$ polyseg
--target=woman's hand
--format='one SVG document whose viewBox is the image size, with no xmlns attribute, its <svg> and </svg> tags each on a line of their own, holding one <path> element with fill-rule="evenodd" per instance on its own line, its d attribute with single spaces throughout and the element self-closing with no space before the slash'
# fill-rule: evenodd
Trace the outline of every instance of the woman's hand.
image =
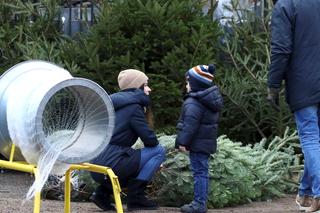
<svg viewBox="0 0 320 213">
<path fill-rule="evenodd" d="M 182 152 L 187 152 L 187 150 L 185 146 L 183 146 L 179 145 L 179 151 Z"/>
</svg>

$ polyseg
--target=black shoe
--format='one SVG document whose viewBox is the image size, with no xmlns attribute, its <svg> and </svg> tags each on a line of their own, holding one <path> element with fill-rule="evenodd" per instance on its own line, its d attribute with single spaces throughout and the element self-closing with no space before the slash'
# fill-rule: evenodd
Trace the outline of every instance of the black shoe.
<svg viewBox="0 0 320 213">
<path fill-rule="evenodd" d="M 104 211 L 116 211 L 115 207 L 110 203 L 110 197 L 109 199 L 105 197 L 99 196 L 97 196 L 94 192 L 89 199 L 94 203 L 101 209 Z"/>
<path fill-rule="evenodd" d="M 133 179 L 128 182 L 128 192 L 127 207 L 128 211 L 137 210 L 154 210 L 159 208 L 159 207 L 155 201 L 148 199 L 145 195 L 144 191 L 146 187 L 148 182 L 146 181 L 135 179 Z"/>
<path fill-rule="evenodd" d="M 136 197 L 136 199 L 129 199 L 127 205 L 127 209 L 128 211 L 141 210 L 155 210 L 159 208 L 159 207 L 155 201 L 148 199 L 145 197 Z"/>
</svg>

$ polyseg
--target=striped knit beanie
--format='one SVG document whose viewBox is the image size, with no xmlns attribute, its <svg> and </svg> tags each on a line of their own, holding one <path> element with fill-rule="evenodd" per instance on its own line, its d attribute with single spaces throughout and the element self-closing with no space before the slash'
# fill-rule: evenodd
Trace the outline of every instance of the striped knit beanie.
<svg viewBox="0 0 320 213">
<path fill-rule="evenodd" d="M 128 69 L 120 72 L 118 76 L 118 84 L 120 89 L 122 90 L 132 88 L 139 88 L 144 84 L 148 82 L 148 78 L 145 73 L 142 72 L 138 70 L 132 69 Z"/>
<path fill-rule="evenodd" d="M 214 78 L 215 66 L 212 64 L 208 64 L 210 65 L 199 65 L 192 68 L 188 70 L 186 74 L 189 78 L 189 81 L 191 88 L 192 91 L 199 91 L 204 90 L 212 86 L 212 82 Z"/>
</svg>

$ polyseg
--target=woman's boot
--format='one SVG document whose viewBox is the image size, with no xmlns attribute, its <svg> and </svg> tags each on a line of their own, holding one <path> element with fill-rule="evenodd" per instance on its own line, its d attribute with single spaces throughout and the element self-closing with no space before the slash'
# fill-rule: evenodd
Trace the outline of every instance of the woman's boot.
<svg viewBox="0 0 320 213">
<path fill-rule="evenodd" d="M 110 186 L 101 185 L 99 186 L 98 186 L 94 193 L 91 195 L 90 200 L 91 201 L 97 205 L 98 207 L 104 211 L 108 211 L 113 210 L 115 211 L 115 207 L 111 204 L 111 200 L 110 196 L 112 193 L 113 192 L 111 184 Z"/>
<path fill-rule="evenodd" d="M 147 187 L 148 181 L 141 180 L 137 179 L 133 179 L 128 182 L 128 187 L 127 185 L 128 190 L 127 207 L 128 211 L 137 210 L 153 210 L 158 209 L 159 206 L 158 206 L 156 202 L 147 198 L 144 191 Z"/>
</svg>

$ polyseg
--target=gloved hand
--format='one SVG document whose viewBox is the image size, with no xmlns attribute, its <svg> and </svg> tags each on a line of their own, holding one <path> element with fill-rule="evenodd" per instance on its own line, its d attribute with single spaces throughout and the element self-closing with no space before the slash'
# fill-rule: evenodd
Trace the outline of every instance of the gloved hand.
<svg viewBox="0 0 320 213">
<path fill-rule="evenodd" d="M 280 88 L 268 88 L 267 93 L 268 91 L 268 94 L 267 99 L 269 103 L 276 111 L 280 111 L 279 102 L 279 98 Z"/>
</svg>

